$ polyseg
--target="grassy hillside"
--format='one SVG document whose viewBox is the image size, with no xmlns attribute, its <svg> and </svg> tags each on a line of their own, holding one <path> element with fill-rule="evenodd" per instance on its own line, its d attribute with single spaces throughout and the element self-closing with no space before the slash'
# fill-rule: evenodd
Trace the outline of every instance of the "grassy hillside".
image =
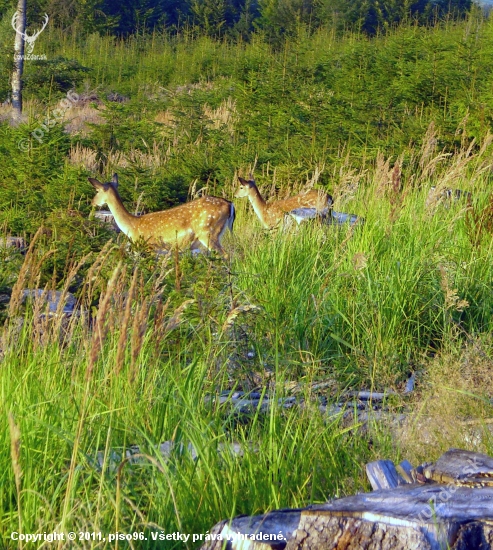
<svg viewBox="0 0 493 550">
<path fill-rule="evenodd" d="M 151 540 L 150 532 L 204 533 L 220 519 L 287 506 L 295 507 L 366 489 L 363 464 L 375 458 L 430 460 L 452 445 L 493 452 L 491 372 L 493 201 L 491 193 L 491 22 L 475 19 L 432 29 L 404 27 L 372 40 L 361 36 L 303 35 L 273 51 L 258 34 L 246 45 L 200 37 L 139 36 L 123 42 L 93 35 L 84 40 L 47 30 L 35 46 L 49 58 L 45 64 L 27 66 L 25 122 L 11 127 L 8 107 L 2 107 L 0 131 L 0 223 L 4 234 L 23 234 L 31 245 L 27 253 L 0 248 L 0 315 L 4 324 L 0 346 L 0 438 L 0 545 L 11 548 L 11 531 L 146 532 L 148 542 L 135 541 L 135 548 L 164 548 Z M 234 234 L 225 239 L 230 261 L 187 253 L 163 256 L 136 250 L 91 217 L 89 176 L 107 178 L 118 171 L 123 200 L 131 211 L 155 211 L 192 198 L 200 190 L 232 199 L 237 175 L 253 171 L 265 197 L 284 197 L 312 185 L 332 193 L 336 210 L 364 217 L 365 223 L 354 227 L 308 226 L 288 233 L 264 231 L 245 199 L 236 199 L 237 217 Z M 348 390 L 396 391 L 384 402 L 385 411 L 364 425 L 354 413 L 334 412 Z M 80 304 L 80 315 L 48 317 L 42 299 L 22 303 L 22 290 L 42 288 L 73 292 Z M 271 407 L 240 414 L 224 396 L 234 391 L 258 392 Z M 79 96 L 52 127 L 47 122 L 72 86 Z M 448 199 L 441 194 L 449 188 L 470 192 L 472 198 Z M 163 441 L 174 441 L 174 451 L 165 459 L 157 448 Z M 138 444 L 140 460 L 124 460 L 124 449 Z M 402 391 L 410 374 L 416 373 L 416 389 L 408 396 Z M 111 548 L 109 541 L 91 540 L 84 547 Z M 295 405 L 285 409 L 285 399 L 295 397 Z M 238 443 L 242 455 L 229 450 Z"/>
</svg>

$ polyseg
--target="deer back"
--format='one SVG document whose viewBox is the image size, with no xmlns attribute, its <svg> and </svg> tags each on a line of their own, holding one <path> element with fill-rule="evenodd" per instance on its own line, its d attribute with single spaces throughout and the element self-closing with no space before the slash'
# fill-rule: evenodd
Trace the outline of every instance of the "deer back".
<svg viewBox="0 0 493 550">
<path fill-rule="evenodd" d="M 135 240 L 141 237 L 150 243 L 171 244 L 177 242 L 181 246 L 197 239 L 201 240 L 210 236 L 222 234 L 231 216 L 231 203 L 222 198 L 207 196 L 165 211 L 147 214 L 138 218 L 135 228 L 135 234 L 131 238 Z"/>
</svg>

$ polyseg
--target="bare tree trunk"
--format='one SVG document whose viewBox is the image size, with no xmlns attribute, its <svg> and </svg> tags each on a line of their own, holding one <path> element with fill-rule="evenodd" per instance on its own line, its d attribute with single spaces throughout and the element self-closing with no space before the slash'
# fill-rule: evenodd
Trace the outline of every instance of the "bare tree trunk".
<svg viewBox="0 0 493 550">
<path fill-rule="evenodd" d="M 24 61 L 25 32 L 26 28 L 26 0 L 18 0 L 15 24 L 17 30 L 15 39 L 14 52 L 14 68 L 12 78 L 12 103 L 15 113 L 16 119 L 20 120 L 22 113 L 22 80 Z"/>
</svg>

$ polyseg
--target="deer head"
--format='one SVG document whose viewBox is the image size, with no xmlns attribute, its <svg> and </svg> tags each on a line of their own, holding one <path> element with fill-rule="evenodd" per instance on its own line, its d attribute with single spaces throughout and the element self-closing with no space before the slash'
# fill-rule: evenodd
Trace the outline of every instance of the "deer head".
<svg viewBox="0 0 493 550">
<path fill-rule="evenodd" d="M 250 180 L 246 180 L 246 179 L 239 177 L 238 178 L 239 183 L 239 187 L 235 195 L 236 198 L 247 197 L 250 195 L 251 189 L 256 188 L 255 181 L 252 174 L 250 174 Z"/>
<path fill-rule="evenodd" d="M 112 192 L 110 190 L 117 191 L 118 185 L 118 177 L 115 172 L 111 181 L 112 182 L 102 183 L 98 180 L 94 178 L 87 178 L 91 184 L 96 190 L 97 192 L 95 196 L 92 201 L 92 206 L 103 206 L 108 203 L 108 194 Z"/>
</svg>

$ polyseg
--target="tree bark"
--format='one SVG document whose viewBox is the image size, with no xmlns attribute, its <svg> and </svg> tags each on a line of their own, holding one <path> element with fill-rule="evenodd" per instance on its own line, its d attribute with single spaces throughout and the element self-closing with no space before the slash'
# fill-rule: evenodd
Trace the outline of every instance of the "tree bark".
<svg viewBox="0 0 493 550">
<path fill-rule="evenodd" d="M 229 550 L 398 550 L 406 549 L 418 550 L 440 550 L 447 547 L 453 550 L 493 550 L 493 487 L 472 488 L 445 484 L 408 484 L 389 490 L 381 490 L 352 496 L 298 510 L 277 510 L 261 516 L 241 517 L 219 523 L 211 531 L 200 550 L 223 550 L 224 546 Z M 270 535 L 278 535 L 275 540 L 270 539 Z"/>
<path fill-rule="evenodd" d="M 26 21 L 26 0 L 18 0 L 17 11 L 17 17 L 15 22 L 17 31 L 15 36 L 14 53 L 14 68 L 12 78 L 12 104 L 16 118 L 19 122 L 22 114 L 22 81 L 24 61 L 24 56 Z"/>
</svg>

